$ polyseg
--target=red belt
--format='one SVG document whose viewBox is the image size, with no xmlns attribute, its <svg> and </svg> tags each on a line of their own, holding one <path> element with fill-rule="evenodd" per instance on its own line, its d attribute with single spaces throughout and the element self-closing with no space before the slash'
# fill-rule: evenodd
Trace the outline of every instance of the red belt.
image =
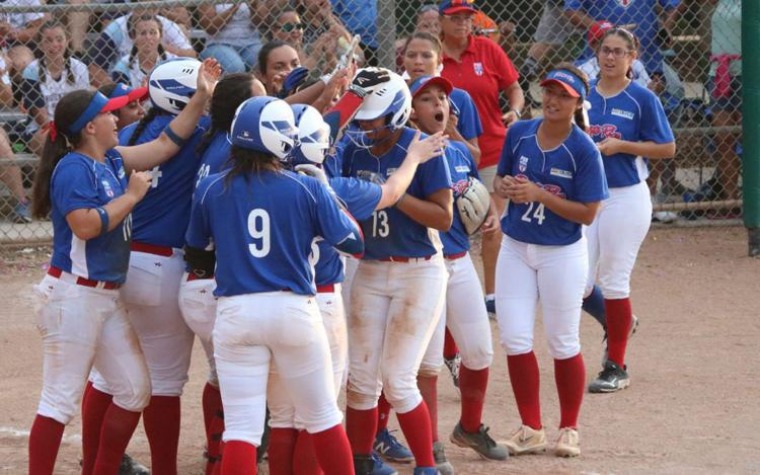
<svg viewBox="0 0 760 475">
<path fill-rule="evenodd" d="M 335 284 L 328 284 L 326 285 L 318 285 L 317 288 L 317 293 L 333 293 L 335 290 Z"/>
<path fill-rule="evenodd" d="M 188 274 L 187 280 L 188 282 L 190 281 L 206 279 L 213 279 L 214 275 L 212 274 L 208 276 L 199 276 L 192 272 Z"/>
<path fill-rule="evenodd" d="M 85 278 L 81 277 L 77 277 L 72 275 L 72 277 L 76 277 L 75 283 L 78 285 L 94 288 L 100 288 L 110 290 L 112 290 L 120 288 L 122 284 L 116 282 L 98 281 Z M 52 266 L 48 268 L 47 274 L 56 278 L 60 278 L 64 272 L 59 268 Z"/>
<path fill-rule="evenodd" d="M 456 260 L 464 257 L 467 255 L 467 251 L 466 251 L 458 253 L 450 254 L 443 256 L 448 260 Z"/>
<path fill-rule="evenodd" d="M 407 263 L 413 261 L 418 261 L 422 260 L 427 261 L 432 259 L 434 255 L 429 255 L 431 256 L 416 257 L 392 256 L 378 259 L 379 261 L 384 262 L 398 262 Z"/>
<path fill-rule="evenodd" d="M 155 245 L 139 242 L 132 241 L 131 246 L 131 250 L 134 251 L 152 254 L 162 256 L 168 257 L 172 256 L 174 251 L 172 247 L 161 246 Z"/>
</svg>

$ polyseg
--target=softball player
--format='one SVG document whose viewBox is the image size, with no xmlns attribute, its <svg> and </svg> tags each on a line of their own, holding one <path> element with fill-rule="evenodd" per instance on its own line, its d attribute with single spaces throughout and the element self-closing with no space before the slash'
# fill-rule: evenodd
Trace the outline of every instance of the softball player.
<svg viewBox="0 0 760 475">
<path fill-rule="evenodd" d="M 219 301 L 213 335 L 215 356 L 225 412 L 224 451 L 221 473 L 248 473 L 254 465 L 263 430 L 270 359 L 275 364 L 295 406 L 296 415 L 312 436 L 321 468 L 331 474 L 354 474 L 349 444 L 343 428 L 331 377 L 329 346 L 314 297 L 316 293 L 310 256 L 315 239 L 320 236 L 345 253 L 359 254 L 364 250 L 360 229 L 345 212 L 340 210 L 326 188 L 313 179 L 281 170 L 280 162 L 294 145 L 297 133 L 291 108 L 283 101 L 269 97 L 254 97 L 244 102 L 237 110 L 231 131 L 233 169 L 204 178 L 196 191 L 187 238 L 189 259 L 194 271 L 215 272 Z M 216 268 L 202 262 L 213 252 L 215 248 Z"/>
<path fill-rule="evenodd" d="M 366 254 L 359 264 L 352 286 L 349 319 L 349 376 L 347 394 L 347 428 L 354 452 L 358 473 L 370 473 L 373 463 L 371 453 L 376 432 L 378 397 L 383 386 L 388 400 L 396 410 L 400 424 L 416 460 L 415 474 L 435 473 L 429 413 L 416 385 L 416 377 L 422 357 L 440 315 L 445 285 L 445 269 L 439 252 L 440 241 L 436 233 L 427 228 L 446 231 L 450 228 L 453 213 L 450 175 L 445 160 L 435 159 L 419 167 L 407 192 L 394 207 L 373 213 L 372 218 L 360 222 L 367 240 Z M 341 152 L 343 175 L 383 181 L 398 169 L 416 132 L 404 126 L 411 112 L 411 96 L 405 82 L 397 75 L 391 72 L 391 80 L 367 98 L 355 116 L 355 125 L 346 132 L 351 142 Z"/>
<path fill-rule="evenodd" d="M 640 157 L 651 159 L 672 158 L 675 153 L 674 137 L 661 102 L 652 92 L 631 80 L 629 76 L 632 63 L 637 57 L 635 37 L 625 29 L 613 28 L 606 33 L 597 52 L 600 68 L 599 78 L 589 97 L 592 107 L 589 113 L 591 127 L 590 132 L 604 158 L 605 172 L 610 188 L 610 197 L 603 202 L 598 218 L 587 230 L 589 253 L 589 272 L 584 308 L 602 321 L 606 321 L 608 356 L 603 369 L 588 388 L 591 393 L 614 392 L 627 387 L 630 383 L 624 360 L 627 341 L 633 320 L 630 298 L 630 279 L 639 249 L 649 229 L 652 209 L 650 195 L 645 181 L 648 175 L 646 161 Z M 598 280 L 600 287 L 593 287 Z"/>
<path fill-rule="evenodd" d="M 36 288 L 39 299 L 37 318 L 43 339 L 44 365 L 42 397 L 30 436 L 29 474 L 52 474 L 64 427 L 73 417 L 91 368 L 96 367 L 113 390 L 114 397 L 104 402 L 96 438 L 83 440 L 83 473 L 115 473 L 150 393 L 148 370 L 135 335 L 128 322 L 117 290 L 126 279 L 131 231 L 130 211 L 147 191 L 151 182 L 150 174 L 133 172 L 153 167 L 170 158 L 179 148 L 166 134 L 179 139 L 190 134 L 203 110 L 209 87 L 206 75 L 214 75 L 215 63 L 212 59 L 202 70 L 196 96 L 181 115 L 170 124 L 159 139 L 134 147 L 117 147 L 116 120 L 109 112 L 125 105 L 130 99 L 126 96 L 110 100 L 98 92 L 75 91 L 61 98 L 35 181 L 33 214 L 41 219 L 51 213 L 54 227 L 53 256 L 48 274 Z M 133 171 L 127 183 L 125 167 Z"/>
<path fill-rule="evenodd" d="M 507 449 L 496 444 L 481 421 L 488 379 L 488 370 L 493 358 L 490 326 L 479 279 L 469 255 L 469 238 L 459 217 L 459 213 L 455 209 L 452 227 L 449 231 L 440 233 L 447 273 L 446 302 L 442 309 L 442 315 L 419 370 L 418 383 L 431 415 L 434 454 L 439 470 L 454 473 L 444 454 L 442 443 L 438 441 L 437 420 L 437 377 L 443 362 L 443 345 L 445 329 L 449 327 L 455 340 L 461 344 L 463 363 L 460 373 L 461 417 L 451 436 L 451 441 L 460 446 L 471 448 L 487 459 L 503 460 L 508 457 Z M 420 75 L 410 86 L 413 99 L 412 121 L 425 133 L 435 133 L 445 130 L 450 111 L 449 100 L 453 87 L 446 78 Z M 454 193 L 466 186 L 469 177 L 479 178 L 476 165 L 465 145 L 453 140 L 446 148 L 445 155 L 453 184 L 452 189 Z M 484 232 L 498 232 L 498 219 L 493 214 L 485 225 Z"/>
<path fill-rule="evenodd" d="M 493 187 L 502 198 L 510 200 L 501 224 L 504 234 L 496 270 L 496 304 L 501 343 L 506 352 L 510 380 L 523 424 L 506 443 L 513 455 L 543 451 L 547 445 L 540 412 L 538 365 L 533 350 L 535 315 L 540 298 L 549 350 L 554 360 L 555 379 L 560 403 L 560 429 L 555 448 L 556 456 L 578 456 L 580 452 L 577 428 L 585 381 L 585 366 L 580 352 L 579 329 L 582 296 L 588 269 L 588 251 L 581 224 L 591 224 L 603 199 L 608 195 L 600 153 L 584 130 L 583 104 L 588 92 L 588 80 L 581 71 L 569 64 L 562 64 L 541 82 L 543 89 L 543 119 L 516 122 L 509 127 Z"/>
<path fill-rule="evenodd" d="M 205 116 L 188 139 L 176 142 L 182 148 L 172 159 L 152 169 L 152 186 L 145 198 L 132 212 L 132 250 L 126 284 L 121 289 L 129 320 L 137 334 L 150 371 L 152 393 L 150 403 L 143 413 L 144 424 L 151 450 L 151 470 L 157 473 L 177 474 L 177 456 L 180 428 L 180 396 L 187 380 L 194 334 L 184 322 L 178 306 L 179 287 L 184 269 L 182 248 L 189 215 L 194 181 L 201 157 L 196 152 L 197 145 L 208 126 L 208 120 Z M 131 145 L 147 142 L 159 136 L 169 123 L 187 104 L 194 93 L 200 61 L 193 59 L 182 59 L 162 63 L 150 73 L 148 91 L 153 107 L 141 121 L 126 127 L 120 133 L 120 144 Z M 96 377 L 92 379 L 97 390 L 108 393 L 109 387 Z"/>
<path fill-rule="evenodd" d="M 220 458 L 221 452 L 220 442 L 224 427 L 221 397 L 213 354 L 212 334 L 216 313 L 216 299 L 213 294 L 216 284 L 213 275 L 195 275 L 188 266 L 181 280 L 179 292 L 179 308 L 186 324 L 198 337 L 206 355 L 209 366 L 209 375 L 202 393 L 202 406 L 206 439 L 205 456 L 207 460 L 206 474 L 210 475 Z M 201 156 L 201 163 L 198 168 L 194 186 L 207 176 L 217 173 L 229 167 L 229 153 L 230 149 L 229 132 L 235 112 L 240 104 L 250 97 L 266 95 L 262 84 L 250 73 L 234 73 L 223 76 L 216 86 L 210 104 L 210 126 L 197 149 L 197 153 Z"/>
</svg>

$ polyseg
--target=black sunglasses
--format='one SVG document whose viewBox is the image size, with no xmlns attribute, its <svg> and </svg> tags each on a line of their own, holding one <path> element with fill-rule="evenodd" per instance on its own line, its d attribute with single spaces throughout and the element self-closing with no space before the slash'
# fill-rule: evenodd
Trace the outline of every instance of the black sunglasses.
<svg viewBox="0 0 760 475">
<path fill-rule="evenodd" d="M 298 30 L 303 30 L 304 28 L 304 24 L 300 23 L 292 23 L 288 22 L 283 24 L 280 28 L 286 32 L 290 32 L 297 29 Z"/>
</svg>

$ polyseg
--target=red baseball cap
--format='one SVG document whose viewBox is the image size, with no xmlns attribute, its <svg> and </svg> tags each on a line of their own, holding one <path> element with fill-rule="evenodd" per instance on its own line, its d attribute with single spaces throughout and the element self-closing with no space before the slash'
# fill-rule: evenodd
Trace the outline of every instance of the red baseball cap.
<svg viewBox="0 0 760 475">
<path fill-rule="evenodd" d="M 445 0 L 440 3 L 438 10 L 440 15 L 452 15 L 458 13 L 466 12 L 471 13 L 476 13 L 478 10 L 474 6 L 474 0 Z"/>
<path fill-rule="evenodd" d="M 605 33 L 615 27 L 612 23 L 605 20 L 595 22 L 589 29 L 587 33 L 587 40 L 590 45 L 602 39 Z"/>
<path fill-rule="evenodd" d="M 439 76 L 432 76 L 426 75 L 418 78 L 409 86 L 412 97 L 414 98 L 428 87 L 436 85 L 442 88 L 448 97 L 453 89 L 452 83 L 446 78 Z"/>
</svg>

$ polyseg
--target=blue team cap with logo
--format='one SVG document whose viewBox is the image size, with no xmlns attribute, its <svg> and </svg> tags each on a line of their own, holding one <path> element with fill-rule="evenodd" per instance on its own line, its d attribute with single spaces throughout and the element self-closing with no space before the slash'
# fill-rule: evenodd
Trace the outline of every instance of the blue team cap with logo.
<svg viewBox="0 0 760 475">
<path fill-rule="evenodd" d="M 584 100 L 586 99 L 586 90 L 583 81 L 573 73 L 565 69 L 557 69 L 548 73 L 545 78 L 541 81 L 540 86 L 544 87 L 551 84 L 556 84 L 560 86 L 569 94 L 573 97 L 580 98 Z"/>
<path fill-rule="evenodd" d="M 433 86 L 439 86 L 446 92 L 447 96 L 453 91 L 453 85 L 449 80 L 440 76 L 423 75 L 413 81 L 409 87 L 412 97 L 414 98 L 428 87 Z"/>
<path fill-rule="evenodd" d="M 73 133 L 78 133 L 85 127 L 87 123 L 93 120 L 99 114 L 105 112 L 110 112 L 122 108 L 130 102 L 129 96 L 125 95 L 111 99 L 99 92 L 95 93 L 87 107 L 73 123 L 67 127 L 68 132 Z"/>
</svg>

